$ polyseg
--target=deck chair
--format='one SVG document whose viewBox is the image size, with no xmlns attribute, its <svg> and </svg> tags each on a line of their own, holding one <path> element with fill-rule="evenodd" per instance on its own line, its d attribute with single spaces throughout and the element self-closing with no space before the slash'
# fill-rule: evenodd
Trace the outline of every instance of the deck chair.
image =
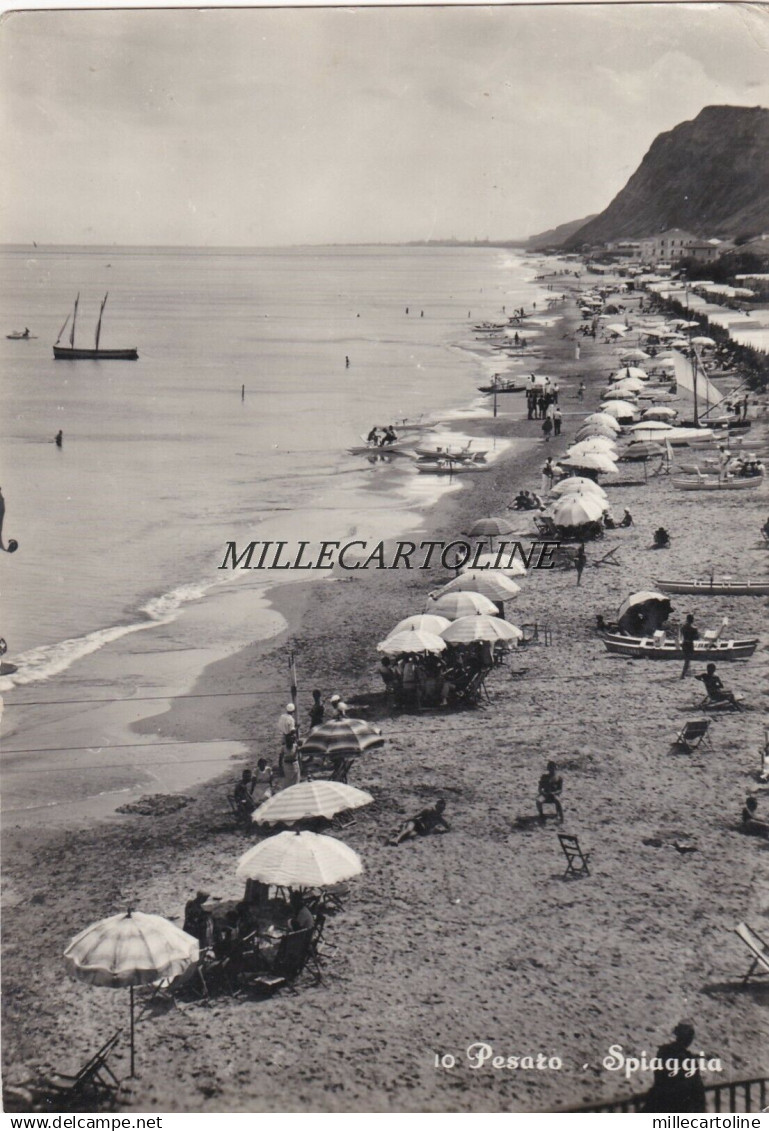
<svg viewBox="0 0 769 1131">
<path fill-rule="evenodd" d="M 734 700 L 724 699 L 712 699 L 707 695 L 698 703 L 695 706 L 696 709 L 705 711 L 726 712 L 742 710 L 745 697 L 736 693 Z"/>
<path fill-rule="evenodd" d="M 591 853 L 582 851 L 577 836 L 559 833 L 558 838 L 567 861 L 567 866 L 563 874 L 564 876 L 571 875 L 575 876 L 590 875 L 588 864 Z"/>
<path fill-rule="evenodd" d="M 36 1086 L 35 1091 L 61 1100 L 69 1098 L 73 1101 L 88 1098 L 95 1098 L 101 1100 L 114 1100 L 120 1087 L 120 1083 L 107 1063 L 108 1059 L 118 1042 L 122 1031 L 118 1031 L 104 1043 L 100 1049 L 73 1075 L 53 1073 Z"/>
<path fill-rule="evenodd" d="M 747 984 L 751 977 L 766 976 L 769 972 L 769 944 L 754 930 L 744 923 L 740 923 L 733 929 L 752 955 L 752 962 L 747 972 L 742 979 L 742 985 Z"/>
<path fill-rule="evenodd" d="M 690 753 L 703 744 L 711 745 L 709 735 L 710 719 L 694 719 L 686 722 L 672 744 L 673 748 L 682 750 L 686 753 Z"/>
<path fill-rule="evenodd" d="M 299 976 L 309 960 L 315 927 L 308 927 L 301 930 L 287 933 L 281 940 L 270 970 L 261 972 L 243 972 L 240 976 L 240 987 L 256 990 L 263 993 L 271 993 L 283 987 L 291 987 L 292 982 Z"/>
</svg>

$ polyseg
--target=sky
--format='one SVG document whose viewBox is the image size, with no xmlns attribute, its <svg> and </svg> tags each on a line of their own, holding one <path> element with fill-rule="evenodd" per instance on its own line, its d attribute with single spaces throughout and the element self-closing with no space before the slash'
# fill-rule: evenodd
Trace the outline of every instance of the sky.
<svg viewBox="0 0 769 1131">
<path fill-rule="evenodd" d="M 631 176 L 655 137 L 713 103 L 769 107 L 769 6 L 726 3 L 527 6 L 30 11 L 8 12 L 0 24 L 0 243 L 234 246 L 412 241 L 431 239 L 516 239 L 603 209 Z"/>
</svg>

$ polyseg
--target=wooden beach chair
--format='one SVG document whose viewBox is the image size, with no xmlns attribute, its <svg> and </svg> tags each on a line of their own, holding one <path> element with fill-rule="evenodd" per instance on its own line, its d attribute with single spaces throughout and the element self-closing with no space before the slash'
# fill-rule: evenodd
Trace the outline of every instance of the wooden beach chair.
<svg viewBox="0 0 769 1131">
<path fill-rule="evenodd" d="M 568 864 L 563 874 L 565 876 L 571 875 L 575 876 L 590 875 L 588 863 L 591 852 L 583 852 L 579 844 L 578 837 L 573 835 L 559 833 L 558 838 Z"/>
<path fill-rule="evenodd" d="M 754 930 L 745 923 L 740 923 L 733 929 L 737 935 L 752 955 L 752 962 L 747 972 L 741 979 L 743 985 L 747 984 L 751 977 L 765 977 L 769 972 L 769 944 Z"/>
<path fill-rule="evenodd" d="M 696 719 L 686 721 L 672 744 L 673 748 L 680 749 L 687 753 L 691 753 L 702 744 L 712 745 L 709 736 L 710 719 Z"/>
<path fill-rule="evenodd" d="M 34 1089 L 36 1093 L 54 1098 L 58 1102 L 68 1100 L 72 1102 L 88 1099 L 97 1099 L 102 1102 L 115 1100 L 120 1087 L 120 1083 L 107 1062 L 121 1035 L 119 1030 L 104 1043 L 98 1051 L 73 1075 L 54 1073 L 40 1082 Z"/>
<path fill-rule="evenodd" d="M 729 712 L 742 710 L 745 696 L 740 694 L 735 694 L 734 701 L 727 699 L 712 699 L 708 694 L 695 705 L 695 709 L 699 710 L 719 712 Z"/>
</svg>

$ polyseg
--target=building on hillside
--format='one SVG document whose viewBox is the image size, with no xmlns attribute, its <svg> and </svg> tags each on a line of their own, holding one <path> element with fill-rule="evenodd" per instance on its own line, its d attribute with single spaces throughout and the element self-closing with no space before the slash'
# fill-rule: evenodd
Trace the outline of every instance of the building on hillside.
<svg viewBox="0 0 769 1131">
<path fill-rule="evenodd" d="M 687 247 L 685 253 L 685 257 L 694 259 L 699 262 L 711 262 L 716 260 L 719 256 L 732 249 L 733 244 L 729 242 L 716 239 L 704 240 L 700 240 L 694 239 Z"/>
<path fill-rule="evenodd" d="M 672 263 L 686 256 L 691 243 L 701 243 L 696 236 L 681 229 L 673 228 L 640 241 L 640 258 L 645 263 L 656 264 L 663 261 Z"/>
</svg>

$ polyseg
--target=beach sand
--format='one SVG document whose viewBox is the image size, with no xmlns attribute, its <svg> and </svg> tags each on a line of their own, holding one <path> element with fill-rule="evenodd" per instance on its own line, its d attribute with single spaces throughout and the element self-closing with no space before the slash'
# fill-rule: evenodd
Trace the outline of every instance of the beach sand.
<svg viewBox="0 0 769 1131">
<path fill-rule="evenodd" d="M 765 576 L 767 553 L 757 533 L 766 511 L 765 488 L 735 500 L 678 493 L 663 475 L 648 483 L 608 488 L 613 511 L 629 506 L 636 523 L 591 546 L 581 588 L 573 571 L 534 571 L 506 612 L 510 621 L 550 626 L 553 642 L 520 649 L 489 680 L 490 702 L 475 710 L 392 715 L 384 709 L 375 646 L 399 618 L 422 610 L 428 592 L 448 578 L 441 570 L 362 572 L 342 580 L 272 590 L 271 600 L 288 620 L 299 672 L 299 721 L 305 724 L 312 686 L 342 694 L 353 710 L 381 723 L 387 745 L 356 763 L 349 779 L 376 798 L 341 835 L 365 861 L 342 912 L 329 918 L 325 937 L 333 946 L 320 985 L 309 979 L 265 1002 L 240 998 L 146 1010 L 137 1030 L 138 1075 L 123 1091 L 120 1106 L 136 1111 L 551 1111 L 631 1094 L 649 1085 L 648 1073 L 629 1081 L 601 1067 L 611 1045 L 651 1054 L 684 1015 L 695 1022 L 695 1049 L 723 1060 L 723 1074 L 705 1073 L 706 1083 L 763 1074 L 766 990 L 739 986 L 749 958 L 731 929 L 743 919 L 761 931 L 767 917 L 766 843 L 736 832 L 746 792 L 763 792 L 757 781 L 769 661 L 764 637 L 752 660 L 719 668 L 727 685 L 745 694 L 751 710 L 714 719 L 712 750 L 673 754 L 669 744 L 700 698 L 701 684 L 680 676 L 680 664 L 626 660 L 608 655 L 592 629 L 597 612 L 611 620 L 626 594 L 653 587 L 654 576 Z M 4 829 L 3 982 L 5 1084 L 16 1086 L 42 1069 L 78 1064 L 128 1019 L 128 993 L 71 982 L 60 958 L 69 938 L 86 924 L 129 906 L 181 919 L 184 902 L 201 886 L 223 897 L 239 896 L 234 862 L 257 836 L 234 830 L 225 797 L 244 762 L 236 759 L 227 777 L 187 791 L 191 804 L 165 817 L 117 816 L 82 830 Z M 424 537 L 456 538 L 475 518 L 502 513 L 520 486 L 538 490 L 544 456 L 562 453 L 577 425 L 574 413 L 592 410 L 614 357 L 608 346 L 587 341 L 574 361 L 572 302 L 566 319 L 538 340 L 550 357 L 536 369 L 561 376 L 564 435 L 545 446 L 538 423 L 504 417 L 477 425 L 484 434 L 523 439 L 506 456 L 431 509 Z M 187 738 L 227 737 L 247 742 L 252 756 L 277 757 L 275 721 L 288 693 L 286 634 L 209 666 L 195 689 L 199 695 L 253 691 L 253 699 L 189 698 L 135 728 L 141 732 Z M 553 757 L 564 776 L 565 830 L 591 852 L 591 876 L 567 881 L 554 823 L 532 821 L 538 776 Z M 735 636 L 760 632 L 768 604 L 764 598 L 673 598 L 676 620 L 693 610 L 701 627 L 716 626 L 725 614 Z M 451 832 L 387 848 L 384 840 L 400 819 L 438 797 L 447 799 Z M 560 1057 L 560 1070 L 472 1069 L 464 1050 L 482 1040 L 502 1055 Z M 669 551 L 651 551 L 652 533 L 661 524 L 673 533 Z M 127 1040 L 114 1061 L 119 1075 L 128 1075 Z M 616 546 L 619 566 L 590 564 Z M 515 531 L 534 533 L 527 515 L 514 515 Z M 574 396 L 580 376 L 589 386 L 584 407 Z M 680 853 L 674 842 L 692 839 L 697 851 Z M 457 1058 L 452 1068 L 435 1066 L 443 1053 Z M 632 464 L 626 479 L 643 479 Z"/>
</svg>

